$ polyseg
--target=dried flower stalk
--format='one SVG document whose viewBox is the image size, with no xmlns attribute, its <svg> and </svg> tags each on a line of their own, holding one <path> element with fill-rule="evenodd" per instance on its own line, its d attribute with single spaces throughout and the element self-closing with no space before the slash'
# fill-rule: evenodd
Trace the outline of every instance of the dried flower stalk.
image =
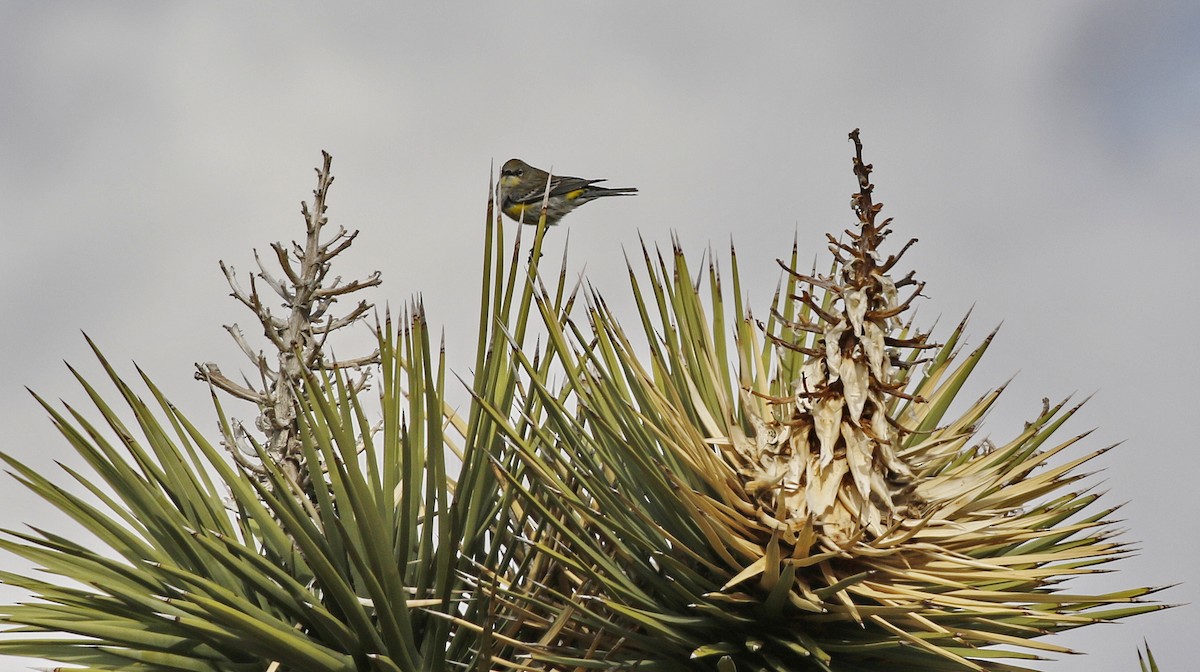
<svg viewBox="0 0 1200 672">
<path fill-rule="evenodd" d="M 340 298 L 382 283 L 378 270 L 362 280 L 342 282 L 340 276 L 328 277 L 334 258 L 351 246 L 359 231 L 348 232 L 340 226 L 333 236 L 322 243 L 321 234 L 328 223 L 326 198 L 333 180 L 330 154 L 322 151 L 323 163 L 317 170 L 317 182 L 312 207 L 303 201 L 300 208 L 307 228 L 304 244 L 293 242 L 290 251 L 278 241 L 271 246 L 282 275 L 273 274 L 256 251 L 254 256 L 259 271 L 250 276 L 248 291 L 239 281 L 235 269 L 221 261 L 220 266 L 232 290 L 233 297 L 255 314 L 271 347 L 266 352 L 251 345 L 237 324 L 224 326 L 257 372 L 258 383 L 244 377 L 241 384 L 227 377 L 215 363 L 196 363 L 196 377 L 237 398 L 253 402 L 260 410 L 254 426 L 265 435 L 264 452 L 299 486 L 307 491 L 310 477 L 301 452 L 297 417 L 303 402 L 305 374 L 322 369 L 355 369 L 349 384 L 356 390 L 366 386 L 369 376 L 366 366 L 379 362 L 379 351 L 361 357 L 340 360 L 327 357 L 325 346 L 332 333 L 361 321 L 373 306 L 362 299 L 341 316 L 331 312 Z M 247 457 L 257 454 L 244 427 L 235 421 L 232 436 L 225 436 L 225 444 L 239 464 L 253 472 L 261 472 L 261 467 Z M 269 287 L 283 301 L 284 313 L 277 316 L 264 301 L 259 282 Z"/>
</svg>

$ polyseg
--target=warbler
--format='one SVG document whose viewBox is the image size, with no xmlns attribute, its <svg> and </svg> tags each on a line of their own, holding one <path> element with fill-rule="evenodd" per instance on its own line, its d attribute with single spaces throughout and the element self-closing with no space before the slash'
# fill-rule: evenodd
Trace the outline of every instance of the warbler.
<svg viewBox="0 0 1200 672">
<path fill-rule="evenodd" d="M 594 186 L 605 179 L 585 179 L 571 176 L 553 175 L 527 164 L 520 159 L 512 158 L 503 165 L 499 182 L 499 192 L 502 211 L 514 221 L 537 225 L 549 179 L 549 194 L 546 212 L 546 225 L 555 225 L 567 214 L 579 206 L 599 197 L 636 194 L 637 188 L 610 188 Z"/>
</svg>

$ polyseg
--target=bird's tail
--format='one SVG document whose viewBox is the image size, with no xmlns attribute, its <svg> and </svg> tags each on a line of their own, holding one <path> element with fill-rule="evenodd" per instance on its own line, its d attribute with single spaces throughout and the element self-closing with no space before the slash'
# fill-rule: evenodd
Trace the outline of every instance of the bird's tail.
<svg viewBox="0 0 1200 672">
<path fill-rule="evenodd" d="M 609 188 L 592 186 L 592 195 L 596 197 L 622 195 L 632 195 L 637 193 L 639 189 L 630 187 L 626 188 Z"/>
</svg>

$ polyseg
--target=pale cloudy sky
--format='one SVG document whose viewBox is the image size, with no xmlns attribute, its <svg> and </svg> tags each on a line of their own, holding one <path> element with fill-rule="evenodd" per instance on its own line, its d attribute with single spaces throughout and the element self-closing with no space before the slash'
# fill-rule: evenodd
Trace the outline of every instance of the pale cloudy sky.
<svg viewBox="0 0 1200 672">
<path fill-rule="evenodd" d="M 1200 325 L 1193 283 L 1200 237 L 1193 213 L 1200 148 L 1200 4 L 1184 2 L 836 3 L 404 3 L 348 8 L 325 2 L 269 8 L 261 3 L 6 3 L 0 13 L 0 230 L 3 234 L 0 423 L 6 430 L 2 449 L 46 469 L 73 456 L 22 388 L 84 404 L 61 360 L 100 378 L 79 331 L 84 330 L 132 377 L 135 360 L 198 422 L 212 424 L 206 389 L 192 381 L 192 362 L 211 359 L 233 370 L 241 363 L 220 325 L 248 318 L 226 295 L 218 258 L 248 270 L 253 249 L 301 235 L 298 202 L 309 195 L 321 148 L 335 155 L 331 220 L 363 233 L 340 269 L 345 276 L 382 271 L 385 284 L 371 298 L 395 306 L 421 292 L 433 323 L 445 325 L 451 360 L 464 375 L 472 358 L 483 210 L 490 162 L 519 156 L 536 165 L 641 188 L 636 199 L 601 201 L 571 215 L 546 254 L 556 265 L 568 230 L 572 262 L 614 303 L 629 302 L 622 255 L 642 237 L 663 245 L 675 230 L 695 260 L 709 243 L 724 251 L 732 235 L 753 306 L 764 307 L 793 239 L 824 265 L 823 234 L 851 223 L 848 130 L 861 127 L 881 198 L 901 237 L 921 238 L 906 260 L 929 282 L 919 316 L 949 326 L 973 305 L 972 344 L 1003 321 L 999 337 L 975 377 L 976 393 L 1017 376 L 984 431 L 1005 440 L 1049 398 L 1097 393 L 1063 434 L 1098 428 L 1074 453 L 1125 442 L 1098 460 L 1109 503 L 1129 502 L 1120 515 L 1142 554 L 1079 588 L 1098 591 L 1186 582 L 1162 595 L 1169 602 L 1200 601 L 1200 535 L 1194 486 L 1200 466 L 1194 421 L 1199 359 L 1192 339 Z M 1065 672 L 1136 669 L 1135 647 L 1147 636 L 1165 669 L 1189 670 L 1200 616 L 1189 606 L 1111 626 L 1096 626 L 1054 639 L 1091 654 L 1044 665 Z M 27 492 L 1 486 L 3 527 L 51 518 Z"/>
</svg>

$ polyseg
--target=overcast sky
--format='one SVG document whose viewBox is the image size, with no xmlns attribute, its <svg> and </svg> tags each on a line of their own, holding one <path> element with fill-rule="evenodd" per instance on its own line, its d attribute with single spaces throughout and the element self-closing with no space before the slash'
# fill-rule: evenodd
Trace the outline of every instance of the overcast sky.
<svg viewBox="0 0 1200 672">
<path fill-rule="evenodd" d="M 381 270 L 385 283 L 370 298 L 396 306 L 421 293 L 433 324 L 446 327 L 450 361 L 466 376 L 473 354 L 482 224 L 490 164 L 515 156 L 556 171 L 641 188 L 637 198 L 598 201 L 571 215 L 548 244 L 555 267 L 568 231 L 571 261 L 612 303 L 629 305 L 622 253 L 644 239 L 665 246 L 675 230 L 694 264 L 710 243 L 724 254 L 733 236 L 751 305 L 764 309 L 795 235 L 805 257 L 827 264 L 823 235 L 852 223 L 849 130 L 860 126 L 886 215 L 896 217 L 896 237 L 921 239 L 905 259 L 928 283 L 917 321 L 951 326 L 973 305 L 972 344 L 1003 321 L 999 337 L 974 377 L 970 398 L 1017 375 L 983 432 L 1003 442 L 1040 409 L 1041 399 L 1095 394 L 1062 435 L 1098 428 L 1072 455 L 1124 441 L 1097 461 L 1109 505 L 1124 502 L 1125 541 L 1140 541 L 1141 555 L 1078 588 L 1098 591 L 1186 582 L 1162 595 L 1167 602 L 1200 602 L 1200 525 L 1197 521 L 1197 384 L 1196 167 L 1200 162 L 1200 4 L 1191 2 L 849 3 L 615 3 L 404 3 L 403 10 L 347 9 L 317 2 L 272 13 L 259 3 L 5 3 L 0 12 L 0 221 L 6 255 L 0 267 L 0 422 L 4 451 L 47 469 L 74 456 L 24 390 L 86 404 L 61 361 L 67 360 L 98 381 L 101 375 L 79 332 L 85 330 L 129 377 L 136 360 L 199 425 L 213 427 L 206 389 L 192 380 L 192 362 L 214 360 L 229 372 L 243 365 L 220 325 L 236 321 L 256 332 L 227 292 L 218 259 L 248 271 L 254 248 L 303 235 L 297 204 L 310 195 L 322 148 L 335 155 L 331 222 L 363 232 L 339 269 L 347 278 Z M 1064 672 L 1136 669 L 1135 648 L 1146 636 L 1165 670 L 1194 669 L 1198 608 L 1189 606 L 1053 638 L 1090 654 L 1043 665 Z M 22 489 L 0 485 L 0 527 L 48 520 L 47 508 Z"/>
</svg>

